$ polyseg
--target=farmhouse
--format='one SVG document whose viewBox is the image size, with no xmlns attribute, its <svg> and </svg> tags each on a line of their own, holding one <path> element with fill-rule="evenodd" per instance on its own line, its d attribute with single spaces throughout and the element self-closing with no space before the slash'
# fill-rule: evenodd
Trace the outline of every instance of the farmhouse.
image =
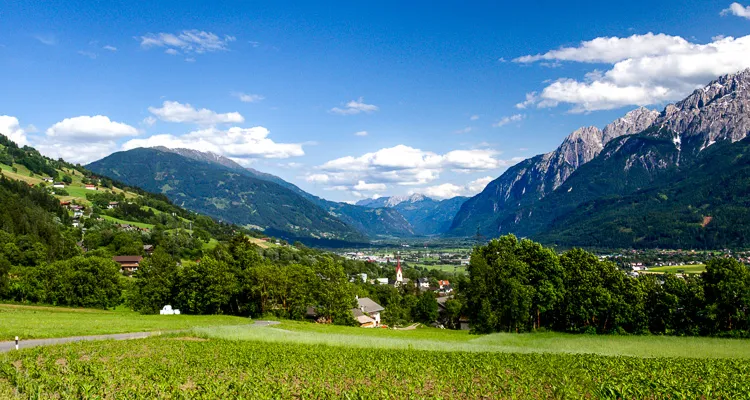
<svg viewBox="0 0 750 400">
<path fill-rule="evenodd" d="M 53 184 L 53 188 L 65 188 L 65 184 L 61 182 L 56 182 Z"/>
<path fill-rule="evenodd" d="M 357 320 L 361 327 L 375 327 L 380 325 L 380 312 L 384 310 L 384 308 L 369 298 L 357 298 L 358 308 L 352 309 L 352 313 L 355 319 Z"/>
<path fill-rule="evenodd" d="M 92 184 L 86 184 L 85 187 L 85 189 L 90 190 L 98 190 L 97 186 Z"/>
<path fill-rule="evenodd" d="M 107 204 L 107 209 L 111 209 L 115 208 L 119 206 L 119 203 L 114 201 L 113 202 L 109 202 L 108 206 Z"/>
<path fill-rule="evenodd" d="M 142 256 L 116 256 L 112 258 L 116 262 L 121 265 L 121 272 L 130 273 L 138 270 L 139 265 L 143 258 Z"/>
</svg>

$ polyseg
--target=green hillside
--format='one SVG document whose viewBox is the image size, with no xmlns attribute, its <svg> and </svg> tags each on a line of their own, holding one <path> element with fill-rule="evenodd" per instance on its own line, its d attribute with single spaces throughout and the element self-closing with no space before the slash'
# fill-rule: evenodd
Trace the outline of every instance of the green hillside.
<svg viewBox="0 0 750 400">
<path fill-rule="evenodd" d="M 298 194 L 270 181 L 258 179 L 221 165 L 195 160 L 175 153 L 152 149 L 139 148 L 125 152 L 115 153 L 88 166 L 92 171 L 164 195 L 181 206 L 220 220 L 263 231 L 270 235 L 311 243 L 363 242 L 367 239 L 355 229 Z"/>
</svg>

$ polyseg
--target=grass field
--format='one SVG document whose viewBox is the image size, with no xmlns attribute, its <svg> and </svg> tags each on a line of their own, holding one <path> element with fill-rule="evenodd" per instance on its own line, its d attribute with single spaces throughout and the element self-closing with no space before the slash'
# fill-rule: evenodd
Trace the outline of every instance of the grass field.
<svg viewBox="0 0 750 400">
<path fill-rule="evenodd" d="M 701 273 L 705 271 L 705 264 L 696 264 L 694 265 L 685 265 L 671 266 L 657 267 L 649 268 L 649 272 L 670 273 L 686 273 L 697 274 Z"/>
<path fill-rule="evenodd" d="M 242 340 L 285 343 L 322 344 L 340 347 L 427 350 L 445 352 L 459 351 L 476 352 L 592 354 L 607 356 L 710 358 L 746 358 L 750 363 L 750 340 L 695 337 L 584 335 L 557 333 L 541 333 L 521 334 L 499 333 L 488 335 L 471 335 L 466 331 L 444 330 L 432 328 L 423 328 L 414 330 L 369 329 L 313 324 L 305 322 L 284 321 L 279 325 L 263 329 L 241 326 L 201 327 L 193 329 L 196 335 L 204 338 Z"/>
<path fill-rule="evenodd" d="M 84 309 L 0 304 L 0 341 L 12 340 L 16 336 L 26 339 L 60 337 L 117 333 L 189 329 L 198 326 L 237 325 L 251 323 L 247 318 L 224 316 L 201 316 L 179 315 L 168 316 L 154 315 L 143 315 L 130 311 L 123 310 L 111 311 Z"/>
<path fill-rule="evenodd" d="M 439 270 L 445 272 L 451 273 L 466 274 L 466 266 L 443 264 L 432 265 L 417 263 L 409 263 L 408 266 L 424 268 L 432 270 Z"/>
<path fill-rule="evenodd" d="M 101 217 L 109 221 L 111 221 L 120 224 L 126 224 L 142 228 L 154 229 L 154 225 L 152 224 L 142 223 L 138 222 L 128 221 L 120 219 L 106 215 L 101 215 Z"/>
<path fill-rule="evenodd" d="M 416 343 L 434 340 L 446 334 L 452 347 L 491 336 L 477 338 L 464 333 L 443 332 L 434 329 L 395 331 L 315 326 L 309 330 L 300 323 L 284 323 L 276 328 L 242 328 L 253 336 L 240 340 L 201 335 L 177 334 L 139 340 L 79 343 L 0 354 L 0 397 L 28 399 L 45 398 L 79 399 L 152 398 L 189 399 L 237 398 L 250 399 L 322 398 L 375 399 L 427 398 L 458 399 L 571 399 L 590 398 L 621 399 L 746 398 L 750 392 L 750 363 L 744 359 L 727 359 L 612 357 L 590 354 L 509 353 L 485 351 L 427 351 L 404 344 L 403 339 Z M 312 343 L 301 338 L 326 334 L 337 339 L 337 344 Z M 397 348 L 360 343 L 375 338 L 402 342 Z M 290 341 L 262 340 L 268 336 L 291 333 L 301 335 Z"/>
</svg>

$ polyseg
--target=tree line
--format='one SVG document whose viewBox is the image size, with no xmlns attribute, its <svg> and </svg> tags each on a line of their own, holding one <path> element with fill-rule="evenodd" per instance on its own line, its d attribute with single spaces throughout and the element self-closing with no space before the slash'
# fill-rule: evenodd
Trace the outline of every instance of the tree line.
<svg viewBox="0 0 750 400">
<path fill-rule="evenodd" d="M 747 266 L 733 259 L 714 259 L 707 263 L 706 271 L 699 276 L 649 275 L 632 278 L 613 263 L 601 260 L 593 254 L 580 249 L 569 250 L 559 255 L 552 250 L 530 240 L 519 240 L 512 234 L 491 241 L 485 246 L 474 248 L 468 270 L 470 276 L 461 293 L 466 305 L 464 310 L 476 332 L 526 332 L 543 329 L 567 332 L 695 335 L 750 336 L 750 272 Z"/>
</svg>

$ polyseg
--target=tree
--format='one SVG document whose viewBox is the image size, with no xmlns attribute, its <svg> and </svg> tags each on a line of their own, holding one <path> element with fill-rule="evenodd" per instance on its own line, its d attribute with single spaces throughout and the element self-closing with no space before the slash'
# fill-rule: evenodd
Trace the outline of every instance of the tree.
<svg viewBox="0 0 750 400">
<path fill-rule="evenodd" d="M 750 273 L 746 266 L 733 259 L 715 259 L 706 263 L 706 271 L 702 274 L 707 311 L 712 322 L 714 332 L 738 330 L 748 330 L 748 316 L 750 304 Z"/>
<path fill-rule="evenodd" d="M 129 303 L 134 310 L 146 314 L 153 314 L 158 312 L 164 305 L 171 304 L 174 297 L 174 292 L 177 275 L 177 268 L 176 261 L 165 251 L 159 246 L 151 256 L 145 259 L 140 263 L 138 271 L 135 274 L 136 282 L 133 288 L 133 292 L 129 298 Z"/>
<path fill-rule="evenodd" d="M 418 300 L 412 312 L 413 318 L 421 322 L 428 323 L 432 323 L 438 319 L 438 303 L 433 293 L 429 292 L 423 292 L 418 298 Z"/>
<path fill-rule="evenodd" d="M 175 288 L 175 303 L 180 309 L 192 314 L 215 314 L 232 313 L 238 311 L 231 308 L 230 300 L 235 296 L 239 289 L 235 275 L 231 273 L 227 264 L 210 257 L 205 257 L 198 262 L 186 262 L 178 272 Z"/>
<path fill-rule="evenodd" d="M 72 184 L 72 177 L 66 174 L 66 175 L 63 176 L 62 181 L 66 184 Z"/>
</svg>

